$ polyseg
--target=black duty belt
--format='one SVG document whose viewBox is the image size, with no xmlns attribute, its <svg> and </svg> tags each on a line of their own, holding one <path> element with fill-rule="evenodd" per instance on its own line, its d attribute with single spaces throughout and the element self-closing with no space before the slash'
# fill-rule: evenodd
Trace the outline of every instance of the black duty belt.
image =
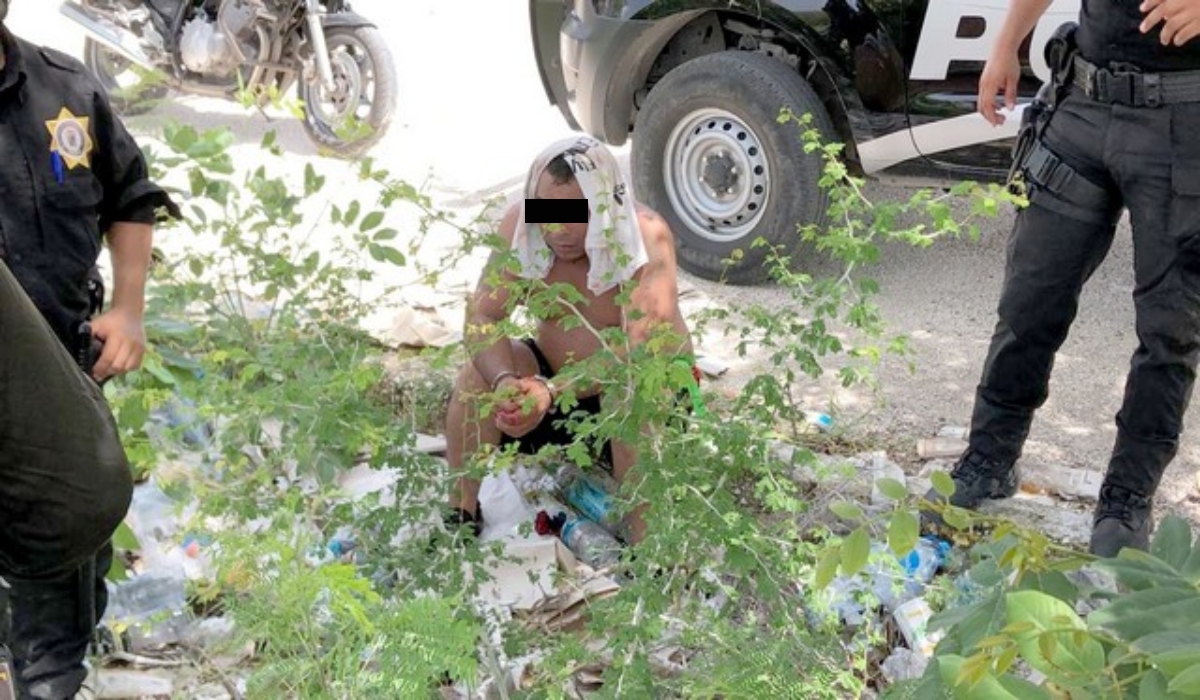
<svg viewBox="0 0 1200 700">
<path fill-rule="evenodd" d="M 1073 70 L 1073 82 L 1091 98 L 1100 102 L 1137 107 L 1157 107 L 1174 104 L 1200 102 L 1200 70 L 1154 73 L 1144 73 L 1135 69 L 1109 68 L 1097 66 L 1075 55 Z"/>
</svg>

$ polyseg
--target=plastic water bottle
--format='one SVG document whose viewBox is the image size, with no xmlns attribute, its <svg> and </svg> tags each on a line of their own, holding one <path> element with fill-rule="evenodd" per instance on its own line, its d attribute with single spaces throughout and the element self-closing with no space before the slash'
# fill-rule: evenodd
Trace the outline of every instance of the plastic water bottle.
<svg viewBox="0 0 1200 700">
<path fill-rule="evenodd" d="M 618 537 L 621 533 L 621 519 L 617 517 L 615 503 L 612 495 L 618 487 L 617 483 L 612 479 L 599 474 L 592 475 L 586 474 L 578 467 L 572 464 L 565 464 L 555 473 L 555 481 L 564 500 L 586 518 L 603 527 L 609 533 Z"/>
<path fill-rule="evenodd" d="M 187 604 L 184 577 L 151 573 L 135 576 L 117 583 L 110 590 L 108 607 L 106 614 L 108 618 L 126 623 L 140 622 L 159 615 L 179 613 L 185 610 Z"/>
<path fill-rule="evenodd" d="M 559 537 L 578 559 L 594 569 L 605 569 L 619 562 L 621 551 L 621 544 L 601 526 L 586 517 L 571 517 L 562 527 Z"/>
<path fill-rule="evenodd" d="M 929 582 L 944 562 L 950 547 L 948 542 L 934 537 L 926 536 L 919 539 L 913 550 L 899 560 L 908 578 L 923 583 Z"/>
</svg>

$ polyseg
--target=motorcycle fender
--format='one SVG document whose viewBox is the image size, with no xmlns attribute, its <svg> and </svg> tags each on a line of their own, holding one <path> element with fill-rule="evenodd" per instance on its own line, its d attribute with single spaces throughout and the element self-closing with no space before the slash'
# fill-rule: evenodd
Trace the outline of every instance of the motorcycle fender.
<svg viewBox="0 0 1200 700">
<path fill-rule="evenodd" d="M 322 26 L 327 29 L 332 28 L 345 27 L 349 28 L 370 27 L 376 26 L 373 22 L 356 13 L 347 11 L 330 14 L 326 14 L 322 16 Z"/>
</svg>

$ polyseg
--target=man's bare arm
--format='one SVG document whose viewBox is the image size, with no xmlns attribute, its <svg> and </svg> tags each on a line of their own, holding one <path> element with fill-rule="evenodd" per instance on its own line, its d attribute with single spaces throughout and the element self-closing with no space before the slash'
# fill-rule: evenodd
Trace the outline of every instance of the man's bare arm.
<svg viewBox="0 0 1200 700">
<path fill-rule="evenodd" d="M 624 314 L 625 330 L 634 346 L 641 345 L 656 334 L 669 329 L 681 334 L 686 332 L 677 322 L 680 317 L 678 303 L 677 266 L 673 236 L 666 222 L 656 214 L 645 211 L 641 216 L 641 226 L 649 260 L 636 275 L 637 284 L 632 292 L 630 303 Z M 687 337 L 679 339 L 683 346 L 674 350 L 687 350 Z"/>
<path fill-rule="evenodd" d="M 511 274 L 501 269 L 503 261 L 508 254 L 507 250 L 494 252 L 486 265 L 473 297 L 467 306 L 465 338 L 475 369 L 489 386 L 494 387 L 498 380 L 510 374 L 515 374 L 515 362 L 508 337 L 496 338 L 496 325 L 508 319 L 510 292 L 502 283 L 499 288 L 489 283 L 489 277 L 497 274 L 502 282 L 513 279 Z M 513 206 L 502 219 L 499 234 L 505 243 L 511 243 L 515 231 L 518 209 Z"/>
</svg>

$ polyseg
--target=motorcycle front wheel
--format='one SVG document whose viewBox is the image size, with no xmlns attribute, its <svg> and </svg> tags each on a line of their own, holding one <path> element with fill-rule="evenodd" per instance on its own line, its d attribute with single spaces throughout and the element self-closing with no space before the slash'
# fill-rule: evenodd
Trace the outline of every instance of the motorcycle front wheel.
<svg viewBox="0 0 1200 700">
<path fill-rule="evenodd" d="M 397 78 L 391 54 L 379 30 L 372 26 L 356 27 L 333 27 L 326 30 L 326 39 L 334 81 L 334 90 L 328 90 L 317 77 L 310 81 L 302 81 L 298 87 L 299 96 L 304 105 L 304 126 L 311 139 L 321 148 L 347 158 L 361 156 L 384 136 L 394 115 L 396 104 Z"/>
<path fill-rule="evenodd" d="M 85 38 L 84 63 L 104 89 L 114 109 L 124 115 L 140 114 L 149 111 L 167 95 L 168 89 L 161 74 L 135 66 L 132 62 L 93 39 Z"/>
</svg>

